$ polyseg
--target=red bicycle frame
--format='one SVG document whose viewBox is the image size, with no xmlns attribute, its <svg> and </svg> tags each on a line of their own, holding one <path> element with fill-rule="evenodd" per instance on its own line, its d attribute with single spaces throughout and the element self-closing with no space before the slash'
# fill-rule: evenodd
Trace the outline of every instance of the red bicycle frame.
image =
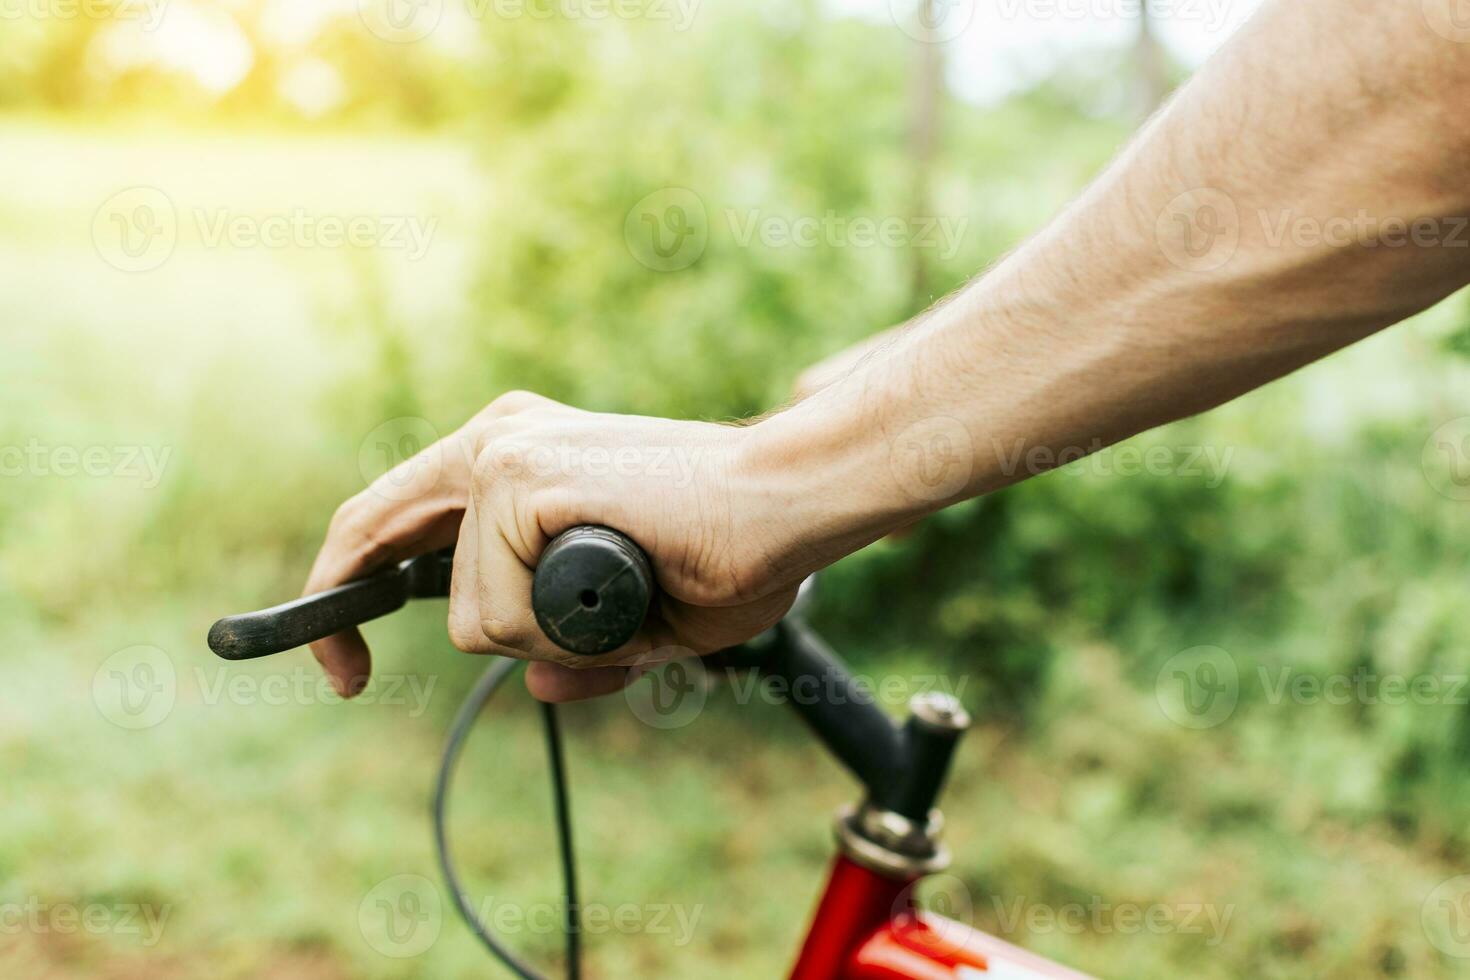
<svg viewBox="0 0 1470 980">
<path fill-rule="evenodd" d="M 1029 980 L 1091 980 L 1086 976 L 958 922 L 916 909 L 912 900 L 914 881 L 892 877 L 866 867 L 842 853 L 836 858 L 809 932 L 791 974 L 791 980 Z"/>
</svg>

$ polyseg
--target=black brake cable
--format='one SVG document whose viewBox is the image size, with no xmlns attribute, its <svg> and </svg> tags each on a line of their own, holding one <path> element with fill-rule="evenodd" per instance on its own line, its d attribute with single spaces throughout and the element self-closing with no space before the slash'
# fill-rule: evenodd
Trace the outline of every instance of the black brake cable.
<svg viewBox="0 0 1470 980">
<path fill-rule="evenodd" d="M 452 725 L 437 777 L 433 802 L 434 835 L 440 868 L 458 911 L 482 945 L 514 974 L 524 980 L 545 980 L 544 976 L 533 969 L 496 939 L 471 904 L 461 885 L 448 845 L 446 823 L 447 803 L 450 781 L 465 741 L 479 714 L 507 677 L 522 664 L 516 660 L 500 660 L 486 670 L 461 706 Z M 580 927 L 573 846 L 563 752 L 555 706 L 542 703 L 542 710 L 564 884 L 567 973 L 568 980 L 580 980 Z"/>
</svg>

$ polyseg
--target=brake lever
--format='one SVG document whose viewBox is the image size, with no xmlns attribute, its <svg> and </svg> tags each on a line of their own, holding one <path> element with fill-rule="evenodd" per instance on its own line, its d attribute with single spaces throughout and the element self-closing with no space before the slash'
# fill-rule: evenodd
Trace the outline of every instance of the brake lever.
<svg viewBox="0 0 1470 980">
<path fill-rule="evenodd" d="M 262 610 L 226 617 L 213 624 L 208 636 L 208 647 L 221 658 L 236 661 L 258 658 L 290 650 L 399 610 L 411 599 L 448 597 L 455 550 L 451 547 L 404 561 L 360 580 Z"/>
</svg>

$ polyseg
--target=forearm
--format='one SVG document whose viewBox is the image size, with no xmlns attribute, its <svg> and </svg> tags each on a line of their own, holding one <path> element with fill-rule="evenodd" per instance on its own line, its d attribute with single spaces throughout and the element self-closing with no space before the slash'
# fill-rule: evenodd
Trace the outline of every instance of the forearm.
<svg viewBox="0 0 1470 980">
<path fill-rule="evenodd" d="M 1470 279 L 1470 233 L 1457 218 L 1470 212 L 1470 136 L 1462 112 L 1470 85 L 1470 45 L 1455 44 L 1429 29 L 1418 4 L 1341 0 L 1284 0 L 1269 7 L 1202 71 L 1076 203 L 992 272 L 911 326 L 884 349 L 791 410 L 760 424 L 752 440 L 761 462 L 780 475 L 771 492 L 788 498 L 792 549 L 818 563 L 937 507 L 1000 487 L 1036 472 L 1015 465 L 1016 451 L 1041 448 L 1060 461 L 1229 400 L 1432 304 Z"/>
</svg>

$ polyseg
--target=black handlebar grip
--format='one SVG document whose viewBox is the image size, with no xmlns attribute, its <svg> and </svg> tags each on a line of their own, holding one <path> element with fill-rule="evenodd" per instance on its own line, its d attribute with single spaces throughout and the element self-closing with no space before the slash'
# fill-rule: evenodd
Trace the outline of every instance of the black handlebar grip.
<svg viewBox="0 0 1470 980">
<path fill-rule="evenodd" d="M 590 525 L 571 528 L 555 537 L 544 551 L 533 576 L 532 605 L 537 622 L 545 635 L 565 651 L 584 655 L 596 655 L 613 651 L 629 642 L 642 627 L 653 593 L 653 578 L 650 563 L 641 548 L 625 535 L 606 527 Z"/>
</svg>

